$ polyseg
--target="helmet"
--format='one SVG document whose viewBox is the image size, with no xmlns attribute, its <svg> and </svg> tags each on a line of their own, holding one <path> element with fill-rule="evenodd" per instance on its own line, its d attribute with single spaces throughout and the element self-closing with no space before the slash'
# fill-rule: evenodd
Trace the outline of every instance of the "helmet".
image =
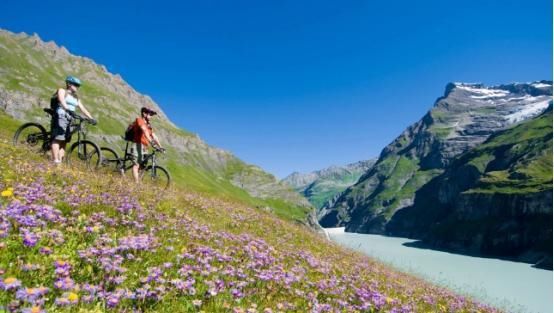
<svg viewBox="0 0 554 313">
<path fill-rule="evenodd" d="M 76 86 L 80 86 L 81 85 L 81 81 L 77 78 L 73 76 L 68 76 L 65 81 L 67 82 L 65 83 L 71 84 Z"/>
<path fill-rule="evenodd" d="M 141 114 L 144 113 L 150 113 L 152 115 L 156 115 L 157 113 L 157 112 L 150 108 L 145 106 L 141 108 Z"/>
</svg>

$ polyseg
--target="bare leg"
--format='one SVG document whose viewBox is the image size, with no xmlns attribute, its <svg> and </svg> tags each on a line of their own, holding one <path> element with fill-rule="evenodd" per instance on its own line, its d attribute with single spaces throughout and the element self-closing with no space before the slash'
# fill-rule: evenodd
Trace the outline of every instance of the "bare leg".
<svg viewBox="0 0 554 313">
<path fill-rule="evenodd" d="M 63 161 L 65 155 L 65 151 L 66 143 L 65 141 L 61 142 L 60 143 L 59 154 L 59 158 L 60 162 Z"/>
<path fill-rule="evenodd" d="M 139 182 L 139 169 L 140 165 L 138 164 L 134 164 L 132 168 L 133 177 L 134 177 L 136 183 L 138 184 Z"/>
<path fill-rule="evenodd" d="M 52 158 L 54 162 L 55 163 L 59 163 L 61 162 L 60 153 L 60 149 L 61 141 L 57 140 L 53 140 L 51 147 L 52 154 Z"/>
</svg>

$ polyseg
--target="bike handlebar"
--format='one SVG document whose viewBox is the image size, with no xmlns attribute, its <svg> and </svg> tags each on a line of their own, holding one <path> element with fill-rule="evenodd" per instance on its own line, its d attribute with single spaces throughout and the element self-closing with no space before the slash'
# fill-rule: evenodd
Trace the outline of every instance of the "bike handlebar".
<svg viewBox="0 0 554 313">
<path fill-rule="evenodd" d="M 98 122 L 94 119 L 90 119 L 86 117 L 84 117 L 76 113 L 71 111 L 67 111 L 69 115 L 73 118 L 78 120 L 87 122 L 91 124 L 92 125 L 96 125 L 97 123 Z"/>
<path fill-rule="evenodd" d="M 157 147 L 153 147 L 153 149 L 157 152 L 165 153 L 166 151 L 166 149 L 165 148 Z"/>
</svg>

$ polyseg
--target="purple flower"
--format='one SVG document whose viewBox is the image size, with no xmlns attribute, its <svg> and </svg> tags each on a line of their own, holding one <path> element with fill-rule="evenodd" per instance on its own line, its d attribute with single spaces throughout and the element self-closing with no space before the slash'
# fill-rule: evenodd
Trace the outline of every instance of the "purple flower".
<svg viewBox="0 0 554 313">
<path fill-rule="evenodd" d="M 21 228 L 21 236 L 23 240 L 23 244 L 28 247 L 34 247 L 37 243 L 39 239 L 39 238 L 36 234 L 32 232 L 27 229 L 23 228 L 22 230 Z"/>
<path fill-rule="evenodd" d="M 20 288 L 16 293 L 16 299 L 24 301 L 30 303 L 36 303 L 38 299 L 45 295 L 49 292 L 49 289 L 45 287 L 39 287 L 35 288 Z"/>
<path fill-rule="evenodd" d="M 233 298 L 238 299 L 243 297 L 244 296 L 242 292 L 238 289 L 234 288 L 231 291 L 231 296 L 232 294 Z"/>
<path fill-rule="evenodd" d="M 13 277 L 8 277 L 8 278 L 1 280 L 0 281 L 0 289 L 2 289 L 6 291 L 16 289 L 21 286 L 21 281 Z"/>
<path fill-rule="evenodd" d="M 74 289 L 75 285 L 74 281 L 71 278 L 67 277 L 63 277 L 65 278 L 61 278 L 54 282 L 54 286 L 58 289 L 63 290 L 70 290 Z"/>
<path fill-rule="evenodd" d="M 70 275 L 71 268 L 71 264 L 65 261 L 61 260 L 58 260 L 54 262 L 55 272 L 56 276 L 61 277 L 66 277 Z"/>
<path fill-rule="evenodd" d="M 117 306 L 119 304 L 120 300 L 120 299 L 119 295 L 115 293 L 111 293 L 107 298 L 106 304 L 109 308 L 113 308 Z"/>
<path fill-rule="evenodd" d="M 21 312 L 24 313 L 46 313 L 45 309 L 44 311 L 40 306 L 34 306 L 30 308 L 23 308 Z"/>
<path fill-rule="evenodd" d="M 48 247 L 42 247 L 39 249 L 39 253 L 43 254 L 44 255 L 50 255 L 52 253 L 52 249 Z"/>
</svg>

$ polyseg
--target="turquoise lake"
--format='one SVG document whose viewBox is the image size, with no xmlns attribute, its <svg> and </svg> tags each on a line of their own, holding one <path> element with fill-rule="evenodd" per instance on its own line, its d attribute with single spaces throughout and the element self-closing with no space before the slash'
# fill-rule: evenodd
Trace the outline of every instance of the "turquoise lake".
<svg viewBox="0 0 554 313">
<path fill-rule="evenodd" d="M 331 240 L 343 246 L 356 250 L 390 265 L 402 271 L 411 273 L 440 285 L 445 286 L 458 293 L 469 296 L 483 303 L 490 304 L 510 312 L 539 313 L 552 313 L 553 271 L 534 268 L 529 264 L 489 258 L 483 258 L 450 253 L 434 250 L 405 246 L 404 244 L 417 241 L 412 239 L 374 235 L 350 233 L 345 233 L 343 228 L 331 228 L 326 230 Z"/>
</svg>

